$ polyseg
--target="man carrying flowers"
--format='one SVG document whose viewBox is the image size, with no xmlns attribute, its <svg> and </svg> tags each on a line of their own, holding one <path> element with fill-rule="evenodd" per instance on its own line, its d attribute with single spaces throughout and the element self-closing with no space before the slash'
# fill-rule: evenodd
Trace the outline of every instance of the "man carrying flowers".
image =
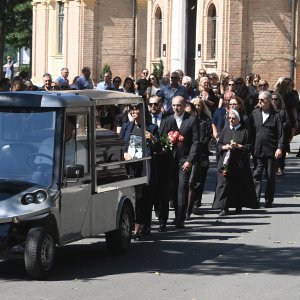
<svg viewBox="0 0 300 300">
<path fill-rule="evenodd" d="M 184 224 L 186 216 L 186 211 L 188 202 L 189 180 L 191 173 L 192 166 L 199 158 L 199 149 L 198 128 L 197 119 L 193 116 L 185 112 L 185 107 L 186 103 L 183 97 L 177 96 L 172 99 L 172 107 L 174 114 L 169 116 L 166 120 L 165 125 L 163 129 L 164 137 L 168 136 L 169 143 L 168 149 L 172 148 L 173 160 L 173 190 L 172 195 L 175 211 L 175 219 L 174 223 L 177 229 L 184 228 Z"/>
</svg>

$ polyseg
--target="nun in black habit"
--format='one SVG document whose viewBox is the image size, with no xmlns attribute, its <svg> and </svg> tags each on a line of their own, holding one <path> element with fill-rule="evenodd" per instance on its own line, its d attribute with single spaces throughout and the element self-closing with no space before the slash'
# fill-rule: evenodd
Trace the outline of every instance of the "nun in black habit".
<svg viewBox="0 0 300 300">
<path fill-rule="evenodd" d="M 250 143 L 248 130 L 240 123 L 240 115 L 236 110 L 232 109 L 228 116 L 229 126 L 225 126 L 220 135 L 218 146 L 220 155 L 220 159 L 218 163 L 217 174 L 217 185 L 213 204 L 213 208 L 217 209 L 221 209 L 220 216 L 223 216 L 229 214 L 229 208 L 236 208 L 235 212 L 238 214 L 242 212 L 242 207 L 254 208 L 258 208 L 258 205 L 250 165 L 250 157 L 251 143 Z"/>
</svg>

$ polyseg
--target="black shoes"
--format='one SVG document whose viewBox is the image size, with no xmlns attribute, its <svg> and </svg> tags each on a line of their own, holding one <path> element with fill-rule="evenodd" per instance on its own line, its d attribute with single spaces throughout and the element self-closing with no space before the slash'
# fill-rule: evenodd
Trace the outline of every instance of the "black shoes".
<svg viewBox="0 0 300 300">
<path fill-rule="evenodd" d="M 186 221 L 192 220 L 191 219 L 191 215 L 192 214 L 188 213 L 186 215 Z"/>
<path fill-rule="evenodd" d="M 167 230 L 166 224 L 162 224 L 158 226 L 160 227 L 159 228 L 158 231 L 161 232 L 166 232 Z"/>
<path fill-rule="evenodd" d="M 202 215 L 202 212 L 200 208 L 196 206 L 196 208 L 194 205 L 192 212 L 193 214 L 198 215 Z"/>
<path fill-rule="evenodd" d="M 236 208 L 235 210 L 235 214 L 241 214 L 242 212 L 242 208 Z"/>
<path fill-rule="evenodd" d="M 273 206 L 273 202 L 271 201 L 266 201 L 265 206 L 265 208 L 272 208 Z"/>
<path fill-rule="evenodd" d="M 300 150 L 296 155 L 296 157 L 300 157 Z"/>
<path fill-rule="evenodd" d="M 142 237 L 140 233 L 135 233 L 133 236 L 133 240 L 136 241 L 141 241 L 142 239 Z"/>
<path fill-rule="evenodd" d="M 151 234 L 151 228 L 149 227 L 143 227 L 140 234 L 143 236 L 146 236 Z"/>
<path fill-rule="evenodd" d="M 225 209 L 222 210 L 219 214 L 219 216 L 224 216 L 229 215 L 229 210 L 225 208 Z"/>
<path fill-rule="evenodd" d="M 184 229 L 185 227 L 184 222 L 180 222 L 175 225 L 175 229 Z"/>
</svg>

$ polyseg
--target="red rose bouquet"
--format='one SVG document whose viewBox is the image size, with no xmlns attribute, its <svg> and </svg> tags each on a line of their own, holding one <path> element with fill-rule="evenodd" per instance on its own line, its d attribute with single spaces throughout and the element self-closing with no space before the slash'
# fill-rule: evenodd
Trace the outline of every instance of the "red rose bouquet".
<svg viewBox="0 0 300 300">
<path fill-rule="evenodd" d="M 161 137 L 160 141 L 162 146 L 164 150 L 173 150 L 173 146 L 177 144 L 177 143 L 181 143 L 184 141 L 184 137 L 177 131 L 170 131 L 168 134 L 168 135 Z"/>
</svg>

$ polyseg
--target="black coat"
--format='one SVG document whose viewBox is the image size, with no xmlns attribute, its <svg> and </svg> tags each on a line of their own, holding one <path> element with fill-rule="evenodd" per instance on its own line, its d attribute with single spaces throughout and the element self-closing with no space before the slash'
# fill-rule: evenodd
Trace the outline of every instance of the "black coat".
<svg viewBox="0 0 300 300">
<path fill-rule="evenodd" d="M 250 155 L 251 145 L 248 130 L 242 126 L 236 130 L 232 129 L 228 126 L 222 130 L 218 143 L 220 158 L 218 163 L 217 176 L 217 185 L 213 204 L 213 208 L 219 209 L 234 207 L 239 207 L 258 208 L 257 200 L 250 165 Z M 228 168 L 228 172 L 227 176 L 223 176 L 223 166 L 224 158 L 227 152 L 221 149 L 223 145 L 230 144 L 231 140 L 239 144 L 243 145 L 242 149 L 235 149 L 231 150 Z"/>
<path fill-rule="evenodd" d="M 284 136 L 282 123 L 278 114 L 275 110 L 270 107 L 269 117 L 267 119 L 264 124 L 263 121 L 262 112 L 260 108 L 254 109 L 251 115 L 249 122 L 251 137 L 253 141 L 254 148 L 253 153 L 255 157 L 273 157 L 277 149 L 284 149 Z"/>
<path fill-rule="evenodd" d="M 177 131 L 184 137 L 184 141 L 176 145 L 173 150 L 173 156 L 178 162 L 183 163 L 187 161 L 193 164 L 199 159 L 199 133 L 198 122 L 196 118 L 188 113 L 185 112 L 183 118 L 180 130 L 178 129 L 176 121 L 174 115 L 170 115 L 164 122 L 161 126 L 161 135 L 167 135 L 171 131 Z"/>
</svg>

